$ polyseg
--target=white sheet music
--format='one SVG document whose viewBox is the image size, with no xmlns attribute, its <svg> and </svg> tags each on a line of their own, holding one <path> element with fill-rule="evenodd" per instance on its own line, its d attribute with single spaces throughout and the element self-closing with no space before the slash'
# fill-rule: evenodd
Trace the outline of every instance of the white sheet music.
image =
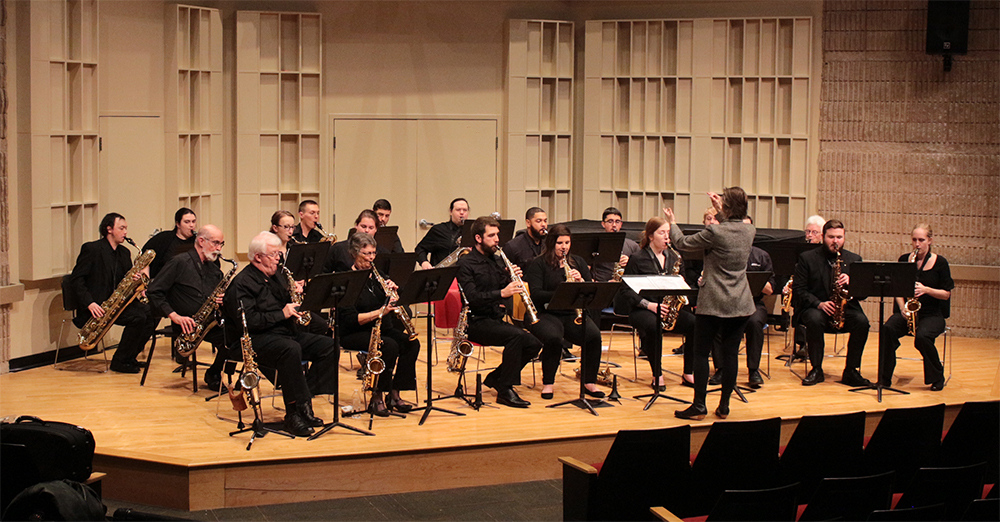
<svg viewBox="0 0 1000 522">
<path fill-rule="evenodd" d="M 637 293 L 643 290 L 689 290 L 690 286 L 686 282 L 681 275 L 631 275 L 623 277 L 623 281 Z"/>
</svg>

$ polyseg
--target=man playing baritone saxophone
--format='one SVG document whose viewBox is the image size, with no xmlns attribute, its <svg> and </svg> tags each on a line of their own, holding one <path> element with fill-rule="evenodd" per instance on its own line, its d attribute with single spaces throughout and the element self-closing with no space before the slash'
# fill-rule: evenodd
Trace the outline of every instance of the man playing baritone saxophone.
<svg viewBox="0 0 1000 522">
<path fill-rule="evenodd" d="M 469 209 L 469 203 L 463 198 L 455 198 L 450 205 L 450 217 L 449 221 L 437 224 L 432 227 L 416 246 L 417 261 L 423 269 L 429 269 L 443 260 L 459 246 L 458 242 L 461 237 L 462 227 L 468 215 Z"/>
<path fill-rule="evenodd" d="M 223 232 L 213 225 L 205 225 L 197 233 L 194 249 L 174 257 L 165 265 L 151 283 L 147 292 L 151 306 L 161 314 L 171 320 L 175 337 L 193 332 L 199 324 L 193 318 L 224 277 L 219 265 L 224 239 Z M 206 371 L 204 377 L 206 385 L 214 391 L 220 391 L 221 375 L 228 353 L 222 328 L 211 328 L 203 338 L 217 350 L 215 361 Z M 221 305 L 223 296 L 217 296 L 217 303 Z"/>
<path fill-rule="evenodd" d="M 491 345 L 503 345 L 502 363 L 485 377 L 483 383 L 497 391 L 497 402 L 512 407 L 525 408 L 531 404 L 520 398 L 512 386 L 520 384 L 520 371 L 541 351 L 542 343 L 526 331 L 503 321 L 504 314 L 501 304 L 516 293 L 523 291 L 523 286 L 513 282 L 495 254 L 499 243 L 499 222 L 491 217 L 480 217 L 473 223 L 471 231 L 475 239 L 475 246 L 470 253 L 459 259 L 457 279 L 469 303 L 470 317 L 468 325 L 468 339 L 474 342 Z M 521 270 L 515 266 L 515 272 L 520 278 Z"/>
<path fill-rule="evenodd" d="M 868 337 L 869 322 L 858 300 L 850 299 L 843 307 L 844 324 L 842 329 L 835 330 L 830 321 L 838 307 L 832 298 L 833 286 L 837 282 L 846 289 L 850 281 L 849 273 L 851 264 L 862 260 L 861 256 L 843 249 L 845 238 L 844 223 L 833 218 L 823 225 L 823 244 L 818 248 L 804 252 L 800 255 L 795 270 L 793 284 L 793 297 L 796 316 L 801 318 L 798 322 L 807 329 L 805 333 L 812 369 L 801 383 L 808 386 L 824 381 L 823 367 L 825 341 L 824 332 L 849 332 L 846 362 L 841 383 L 851 386 L 865 386 L 871 383 L 860 374 L 863 351 Z M 835 282 L 833 278 L 840 251 L 841 275 Z"/>
<path fill-rule="evenodd" d="M 128 226 L 124 217 L 116 213 L 109 213 L 103 217 L 98 228 L 101 239 L 83 244 L 70 278 L 70 283 L 78 308 L 74 321 L 76 327 L 83 327 L 91 317 L 102 317 L 110 311 L 102 308 L 101 304 L 111 296 L 124 276 L 133 266 L 129 249 L 123 245 L 126 241 Z M 142 366 L 136 359 L 155 329 L 155 324 L 150 318 L 149 306 L 137 300 L 131 300 L 114 322 L 125 327 L 110 366 L 111 370 L 120 373 L 139 373 Z"/>
<path fill-rule="evenodd" d="M 232 353 L 241 353 L 240 342 L 242 331 L 241 307 L 245 314 L 247 329 L 251 337 L 258 364 L 268 378 L 273 380 L 275 372 L 281 384 L 286 413 L 285 430 L 296 436 L 307 436 L 324 423 L 314 416 L 311 400 L 315 394 L 334 394 L 333 380 L 337 365 L 333 339 L 300 330 L 295 322 L 301 315 L 296 304 L 292 303 L 286 277 L 277 274 L 281 252 L 281 240 L 272 233 L 262 231 L 251 240 L 248 250 L 250 264 L 235 277 L 227 289 L 223 302 L 226 333 Z M 303 370 L 302 361 L 311 361 L 307 377 Z"/>
</svg>

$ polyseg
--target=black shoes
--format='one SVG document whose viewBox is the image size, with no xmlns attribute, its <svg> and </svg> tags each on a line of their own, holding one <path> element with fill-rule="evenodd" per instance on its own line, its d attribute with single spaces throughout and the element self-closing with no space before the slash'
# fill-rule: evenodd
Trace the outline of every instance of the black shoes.
<svg viewBox="0 0 1000 522">
<path fill-rule="evenodd" d="M 298 408 L 289 408 L 284 419 L 284 430 L 292 435 L 302 437 L 306 437 L 314 433 L 314 430 L 300 414 Z"/>
<path fill-rule="evenodd" d="M 808 351 L 804 345 L 797 345 L 798 349 L 794 353 L 793 360 L 808 360 Z"/>
<path fill-rule="evenodd" d="M 222 385 L 221 375 L 213 374 L 209 374 L 205 373 L 205 384 L 207 388 L 211 390 L 216 392 L 220 392 L 220 390 L 223 386 Z"/>
<path fill-rule="evenodd" d="M 722 370 L 720 369 L 715 371 L 713 375 L 708 379 L 708 385 L 717 386 L 722 384 Z"/>
<path fill-rule="evenodd" d="M 942 379 L 930 385 L 930 390 L 935 392 L 943 390 L 946 384 L 944 379 Z"/>
<path fill-rule="evenodd" d="M 497 390 L 497 402 L 510 407 L 521 408 L 527 408 L 531 403 L 522 399 L 519 396 L 512 388 L 507 388 L 502 390 Z"/>
<path fill-rule="evenodd" d="M 366 354 L 359 352 L 355 354 L 360 366 L 356 373 L 357 380 L 362 380 L 366 372 L 366 362 L 367 358 Z"/>
<path fill-rule="evenodd" d="M 402 400 L 401 398 L 394 398 L 391 394 L 386 396 L 386 406 L 390 411 L 393 410 L 403 414 L 408 413 L 414 409 L 415 405 Z"/>
<path fill-rule="evenodd" d="M 721 419 L 726 419 L 730 412 L 729 406 L 720 404 L 715 411 L 714 414 Z"/>
<path fill-rule="evenodd" d="M 672 350 L 672 353 L 676 355 L 680 355 L 684 354 L 685 348 L 685 344 L 681 344 L 680 346 Z"/>
<path fill-rule="evenodd" d="M 707 414 L 707 409 L 703 406 L 692 405 L 684 410 L 676 410 L 674 413 L 675 417 L 687 420 L 703 420 Z"/>
<path fill-rule="evenodd" d="M 136 363 L 124 363 L 113 361 L 110 366 L 110 370 L 117 373 L 132 374 L 137 374 L 141 372 L 142 368 Z"/>
<path fill-rule="evenodd" d="M 324 421 L 316 417 L 313 412 L 311 401 L 302 404 L 299 408 L 299 414 L 308 425 L 312 427 L 320 427 L 324 425 Z"/>
<path fill-rule="evenodd" d="M 760 386 L 764 384 L 764 381 L 759 371 L 760 370 L 750 370 L 749 372 L 748 381 L 751 386 Z"/>
<path fill-rule="evenodd" d="M 600 399 L 605 398 L 606 395 L 605 392 L 598 390 L 592 391 L 584 387 L 584 394 L 589 397 Z"/>
<path fill-rule="evenodd" d="M 551 392 L 541 392 L 540 397 L 544 400 L 549 400 L 553 399 L 555 393 Z"/>
<path fill-rule="evenodd" d="M 811 386 L 823 382 L 825 379 L 824 373 L 821 369 L 813 368 L 802 381 L 802 386 Z"/>
<path fill-rule="evenodd" d="M 681 384 L 681 385 L 685 387 L 693 388 L 695 387 L 694 383 L 682 377 Z"/>
<path fill-rule="evenodd" d="M 842 376 L 841 383 L 848 386 L 857 387 L 871 387 L 872 383 L 861 375 L 858 369 L 852 369 L 846 369 L 845 370 Z"/>
<path fill-rule="evenodd" d="M 381 392 L 374 392 L 369 402 L 368 413 L 369 413 L 379 417 L 386 417 L 390 416 L 390 412 L 383 399 Z"/>
</svg>

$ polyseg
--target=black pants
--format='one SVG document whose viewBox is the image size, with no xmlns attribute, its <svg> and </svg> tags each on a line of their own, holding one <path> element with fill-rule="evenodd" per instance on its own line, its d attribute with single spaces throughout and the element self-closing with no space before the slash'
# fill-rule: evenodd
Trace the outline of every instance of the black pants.
<svg viewBox="0 0 1000 522">
<path fill-rule="evenodd" d="M 393 390 L 416 390 L 416 373 L 415 366 L 420 348 L 419 340 L 410 341 L 404 332 L 395 328 L 383 328 L 381 332 L 381 358 L 385 364 L 385 368 L 379 376 L 377 383 L 377 391 L 386 392 Z M 371 334 L 367 331 L 359 331 L 341 338 L 342 347 L 346 350 L 359 351 L 368 351 L 370 347 Z"/>
<path fill-rule="evenodd" d="M 869 330 L 869 321 L 863 310 L 845 307 L 844 312 L 844 326 L 839 332 L 849 334 L 845 371 L 851 369 L 859 369 L 861 365 L 863 352 L 867 341 Z M 801 312 L 801 320 L 800 324 L 806 327 L 806 336 L 809 353 L 810 361 L 814 369 L 822 370 L 825 346 L 824 332 L 836 333 L 830 324 L 830 316 L 818 308 L 810 308 Z"/>
<path fill-rule="evenodd" d="M 137 355 L 144 349 L 145 345 L 151 338 L 156 327 L 156 319 L 151 317 L 149 305 L 134 299 L 120 314 L 113 324 L 125 326 L 111 362 L 121 364 L 135 364 Z"/>
<path fill-rule="evenodd" d="M 520 328 L 496 319 L 488 318 L 473 318 L 468 325 L 468 339 L 477 343 L 490 346 L 504 346 L 501 364 L 486 376 L 483 383 L 491 388 L 502 390 L 520 383 L 520 371 L 541 351 L 542 343 L 529 333 Z"/>
<path fill-rule="evenodd" d="M 529 330 L 543 345 L 541 353 L 543 384 L 548 385 L 553 384 L 561 357 L 564 338 L 574 344 L 580 345 L 586 354 L 584 358 L 586 363 L 582 371 L 584 383 L 594 383 L 599 369 L 601 354 L 601 333 L 596 324 L 588 317 L 586 324 L 578 325 L 574 322 L 576 315 L 556 315 L 549 313 L 540 313 L 538 323 L 529 326 Z"/>
<path fill-rule="evenodd" d="M 924 384 L 932 384 L 944 380 L 943 366 L 935 345 L 935 340 L 945 329 L 945 319 L 939 315 L 921 315 L 918 311 L 917 316 L 917 326 L 914 338 L 914 346 L 923 357 Z M 889 385 L 896 363 L 896 351 L 900 345 L 899 339 L 908 333 L 908 327 L 906 319 L 899 313 L 895 313 L 884 324 L 881 331 L 880 357 L 881 361 L 881 372 L 880 379 L 884 385 Z"/>
<path fill-rule="evenodd" d="M 764 341 L 764 333 L 763 329 L 767 322 L 768 314 L 763 302 L 756 302 L 756 311 L 748 319 L 745 329 L 747 369 L 751 371 L 759 370 Z"/>
<path fill-rule="evenodd" d="M 283 391 L 283 399 L 287 409 L 292 403 L 301 403 L 309 401 L 316 394 L 334 394 L 334 372 L 338 371 L 333 339 L 305 332 L 297 332 L 294 336 L 274 333 L 260 333 L 251 335 L 253 348 L 257 355 L 256 362 L 266 377 L 273 380 L 273 373 L 265 370 L 272 369 L 276 372 Z M 231 358 L 242 359 L 242 353 L 239 338 L 230 344 Z M 307 377 L 303 371 L 302 361 L 311 361 L 311 366 Z"/>
<path fill-rule="evenodd" d="M 722 393 L 719 403 L 728 405 L 730 396 L 735 388 L 738 370 L 738 354 L 740 342 L 746 328 L 748 317 L 723 318 L 706 315 L 697 315 L 695 320 L 694 345 L 695 360 L 694 369 L 695 384 L 694 405 L 704 408 L 707 394 L 708 372 L 708 358 L 714 347 L 716 335 L 720 336 L 719 354 L 722 359 L 718 362 L 722 370 Z"/>
<path fill-rule="evenodd" d="M 662 375 L 661 363 L 663 331 L 659 319 L 654 312 L 644 309 L 633 309 L 629 315 L 630 324 L 635 328 L 640 338 L 640 345 L 650 364 L 654 379 Z M 686 343 L 684 355 L 684 373 L 689 374 L 693 372 L 694 360 L 693 350 L 688 348 L 693 346 L 693 339 L 695 328 L 695 315 L 686 309 L 681 309 L 674 328 L 671 333 L 679 334 L 686 337 Z M 657 336 L 662 337 L 658 341 Z"/>
</svg>

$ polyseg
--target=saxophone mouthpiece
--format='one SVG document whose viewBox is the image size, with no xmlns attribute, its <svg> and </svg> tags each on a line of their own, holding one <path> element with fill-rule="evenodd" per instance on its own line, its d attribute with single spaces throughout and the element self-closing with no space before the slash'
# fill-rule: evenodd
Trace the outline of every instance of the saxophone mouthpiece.
<svg viewBox="0 0 1000 522">
<path fill-rule="evenodd" d="M 130 237 L 127 236 L 123 239 L 132 246 L 138 249 L 137 245 L 136 244 Z"/>
</svg>

